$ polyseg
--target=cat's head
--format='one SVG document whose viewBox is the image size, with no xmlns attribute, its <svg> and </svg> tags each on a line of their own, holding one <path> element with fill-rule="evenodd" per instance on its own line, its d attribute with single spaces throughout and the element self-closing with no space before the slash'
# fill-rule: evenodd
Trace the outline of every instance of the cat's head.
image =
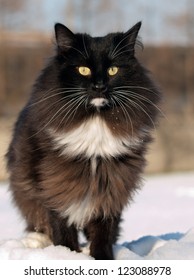
<svg viewBox="0 0 194 280">
<path fill-rule="evenodd" d="M 141 26 L 141 22 L 139 22 L 126 32 L 111 33 L 103 37 L 92 37 L 86 34 L 75 34 L 62 24 L 55 24 L 55 32 L 57 45 L 56 54 L 49 64 L 44 70 L 39 78 L 34 93 L 32 103 L 38 106 L 32 106 L 35 110 L 34 115 L 38 114 L 40 119 L 44 121 L 43 127 L 53 126 L 61 129 L 76 125 L 96 114 L 104 118 L 111 126 L 115 127 L 114 122 L 119 123 L 118 127 L 123 127 L 123 130 L 130 125 L 132 131 L 137 128 L 144 126 L 153 126 L 158 110 L 157 104 L 160 99 L 157 89 L 144 68 L 135 57 L 135 49 L 138 33 Z"/>
<path fill-rule="evenodd" d="M 96 37 L 94 38 L 86 34 L 75 34 L 66 27 L 59 23 L 55 25 L 55 30 L 57 45 L 58 60 L 61 68 L 59 80 L 62 85 L 60 86 L 68 89 L 75 88 L 78 99 L 87 107 L 93 107 L 98 110 L 107 109 L 117 103 L 116 90 L 120 86 L 128 86 L 136 72 L 135 64 L 137 64 L 134 55 L 137 36 L 142 23 L 139 22 L 125 33 L 111 33 L 104 37 Z"/>
</svg>

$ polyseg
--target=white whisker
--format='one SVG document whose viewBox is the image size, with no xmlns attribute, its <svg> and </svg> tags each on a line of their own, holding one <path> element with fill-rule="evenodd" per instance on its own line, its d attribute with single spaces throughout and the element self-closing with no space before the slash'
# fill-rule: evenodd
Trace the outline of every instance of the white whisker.
<svg viewBox="0 0 194 280">
<path fill-rule="evenodd" d="M 131 126 L 132 134 L 132 138 L 134 133 L 133 124 L 131 118 L 124 105 L 123 102 L 119 97 L 120 96 L 114 96 L 114 98 L 121 108 L 121 110 L 122 110 L 126 120 L 127 125 L 128 127 L 128 119 L 129 121 Z"/>
<path fill-rule="evenodd" d="M 119 42 L 113 50 L 111 54 L 111 57 L 114 57 L 114 55 L 120 45 L 123 41 L 127 39 L 128 36 L 129 38 L 129 34 L 125 35 L 123 39 L 119 41 Z M 135 42 L 131 42 L 130 44 L 135 44 Z"/>
<path fill-rule="evenodd" d="M 139 86 L 135 86 L 127 85 L 129 86 L 124 86 L 116 87 L 114 88 L 119 90 L 120 88 L 121 90 L 124 89 L 122 90 L 137 88 L 138 89 L 142 89 L 152 93 L 158 96 L 159 96 L 159 94 L 151 89 L 145 87 Z"/>
<path fill-rule="evenodd" d="M 127 89 L 123 90 L 123 91 L 121 90 L 117 91 L 121 94 L 124 94 L 127 98 L 131 97 L 139 101 L 140 100 L 142 100 L 150 104 L 157 109 L 158 113 L 159 111 L 161 115 L 166 118 L 166 117 L 162 110 L 155 104 L 149 99 L 146 97 L 142 95 L 137 92 L 136 92 L 129 90 L 125 90 Z M 142 88 L 145 89 L 147 88 Z M 125 93 L 130 93 L 128 94 Z M 122 88 L 121 86 L 120 88 Z"/>
<path fill-rule="evenodd" d="M 124 53 L 133 51 L 133 49 L 127 49 L 129 50 L 125 50 L 121 52 L 116 53 L 113 58 L 114 59 L 119 56 L 123 54 Z"/>
<path fill-rule="evenodd" d="M 61 106 L 43 127 L 37 132 L 30 137 L 32 137 L 38 134 L 42 131 L 44 130 L 51 124 L 59 117 L 60 117 L 64 110 L 67 111 L 65 110 L 69 109 L 67 113 L 66 111 L 66 115 L 72 110 L 72 106 L 74 108 L 75 105 L 79 103 L 80 99 L 84 98 L 85 97 L 81 95 L 84 93 L 86 93 L 81 91 L 79 94 L 74 95 L 68 99 L 71 99 L 62 106 Z M 62 97 L 64 98 L 61 98 L 46 109 L 49 110 L 55 104 L 62 102 L 66 97 Z M 62 122 L 61 120 L 60 124 Z M 78 98 L 76 97 L 79 96 Z"/>
<path fill-rule="evenodd" d="M 140 102 L 143 105 L 145 106 L 143 107 L 146 107 L 145 104 L 143 104 L 143 103 L 138 100 L 138 103 L 133 100 L 130 100 L 132 99 L 125 97 L 127 96 L 120 95 L 121 100 L 122 98 L 126 101 L 127 101 L 125 105 L 126 106 L 129 108 L 132 108 L 129 105 L 129 104 L 135 108 L 143 112 L 150 120 L 152 124 L 155 131 L 156 131 L 156 128 L 154 122 L 151 117 L 145 109 L 139 104 Z"/>
<path fill-rule="evenodd" d="M 128 44 L 127 44 L 123 46 L 117 50 L 113 51 L 112 55 L 111 53 L 111 58 L 113 59 L 120 55 L 121 53 L 129 51 L 133 51 L 134 49 L 135 48 L 131 48 L 124 51 L 122 51 L 123 49 L 128 47 L 129 46 L 134 45 L 134 43 L 130 43 Z"/>
<path fill-rule="evenodd" d="M 77 111 L 79 106 L 85 101 L 86 97 L 84 96 L 80 97 L 78 100 L 74 100 L 72 103 L 70 108 L 63 117 L 60 122 L 58 126 L 59 128 L 61 124 L 65 121 L 65 124 L 67 124 L 68 120 L 70 124 L 72 122 L 70 121 L 69 120 L 71 116 L 71 120 L 73 119 Z M 64 118 L 68 117 L 67 118 L 67 119 Z M 61 114 L 60 112 L 60 114 L 59 117 Z"/>
<path fill-rule="evenodd" d="M 68 49 L 73 49 L 77 51 L 79 53 L 85 58 L 83 59 L 86 59 L 85 55 L 78 49 L 72 46 L 63 44 L 61 47 L 64 47 Z"/>
<path fill-rule="evenodd" d="M 86 46 L 84 36 L 83 34 L 82 37 L 84 48 L 87 58 L 89 58 L 89 56 Z"/>
<path fill-rule="evenodd" d="M 51 105 L 47 107 L 47 111 L 49 111 L 49 109 L 51 109 L 54 105 L 64 102 L 64 101 L 69 100 L 65 105 L 67 105 L 72 102 L 73 99 L 77 99 L 77 96 L 78 98 L 81 94 L 82 96 L 82 92 L 81 92 L 77 94 L 72 94 L 61 98 L 53 103 L 49 104 Z"/>
<path fill-rule="evenodd" d="M 61 94 L 64 94 L 71 93 L 71 92 L 76 94 L 82 90 L 82 88 L 78 88 L 80 89 L 73 89 L 63 90 L 58 92 L 51 95 L 47 95 L 50 93 L 52 93 L 56 91 L 57 90 L 62 90 L 60 89 L 51 90 L 46 92 L 45 93 L 43 96 L 41 96 L 40 100 L 37 101 L 31 104 L 30 103 L 28 107 L 32 107 L 40 103 L 45 101 L 46 100 Z M 68 97 L 69 96 L 71 95 L 67 95 L 67 99 Z"/>
<path fill-rule="evenodd" d="M 151 122 L 155 130 L 156 130 L 156 128 L 154 122 L 151 117 L 148 113 L 143 107 L 146 107 L 146 105 L 140 101 L 138 97 L 134 98 L 136 96 L 127 95 L 126 92 L 118 91 L 116 92 L 119 94 L 120 98 L 126 101 L 126 105 L 128 108 L 132 108 L 129 105 L 129 104 L 135 108 L 139 110 L 139 109 L 147 115 Z M 133 98 L 137 101 L 139 102 L 135 102 L 132 98 Z"/>
</svg>

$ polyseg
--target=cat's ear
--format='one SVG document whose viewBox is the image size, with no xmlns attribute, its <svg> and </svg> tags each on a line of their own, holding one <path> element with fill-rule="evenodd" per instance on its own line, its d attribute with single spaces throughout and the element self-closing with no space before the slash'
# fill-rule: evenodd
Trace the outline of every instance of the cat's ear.
<svg viewBox="0 0 194 280">
<path fill-rule="evenodd" d="M 55 32 L 56 40 L 57 44 L 60 49 L 67 50 L 71 48 L 73 43 L 75 39 L 75 37 L 74 33 L 70 31 L 67 27 L 59 23 L 58 23 L 56 24 L 55 25 Z"/>
<path fill-rule="evenodd" d="M 128 43 L 131 44 L 129 45 L 134 47 L 136 42 L 139 31 L 141 27 L 141 23 L 142 25 L 141 21 L 137 23 L 130 29 L 125 33 L 124 32 L 124 37 L 128 39 Z"/>
</svg>

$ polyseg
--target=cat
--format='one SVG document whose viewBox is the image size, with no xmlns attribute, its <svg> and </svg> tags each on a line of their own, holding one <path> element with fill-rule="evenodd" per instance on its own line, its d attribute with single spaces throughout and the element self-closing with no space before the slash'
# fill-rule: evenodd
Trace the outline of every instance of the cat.
<svg viewBox="0 0 194 280">
<path fill-rule="evenodd" d="M 148 143 L 152 141 L 152 132 L 158 121 L 161 94 L 157 87 L 150 77 L 150 73 L 141 64 L 136 57 L 135 47 L 138 43 L 138 35 L 141 25 L 140 21 L 126 32 L 111 33 L 103 37 L 92 37 L 88 34 L 74 33 L 58 22 L 55 26 L 56 48 L 54 56 L 50 59 L 36 81 L 29 99 L 26 105 L 21 112 L 16 123 L 12 140 L 7 153 L 7 164 L 10 175 L 10 188 L 14 201 L 26 221 L 27 231 L 41 234 L 50 240 L 53 244 L 66 246 L 80 253 L 78 234 L 81 230 L 88 239 L 90 246 L 90 255 L 96 259 L 114 259 L 112 246 L 117 241 L 122 211 L 132 199 L 135 192 L 140 187 L 141 177 L 145 164 L 145 155 Z"/>
</svg>

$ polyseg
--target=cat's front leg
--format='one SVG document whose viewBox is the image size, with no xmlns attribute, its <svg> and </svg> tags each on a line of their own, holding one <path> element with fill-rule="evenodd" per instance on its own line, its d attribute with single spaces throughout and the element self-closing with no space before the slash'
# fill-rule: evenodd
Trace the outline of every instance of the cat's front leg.
<svg viewBox="0 0 194 280">
<path fill-rule="evenodd" d="M 112 260 L 114 259 L 112 246 L 116 241 L 118 234 L 118 225 L 120 220 L 120 216 L 112 218 L 109 218 L 111 217 L 105 218 L 103 217 L 93 220 L 86 226 L 85 231 L 87 238 L 91 241 L 90 250 L 90 255 L 96 259 L 99 260 Z"/>
<path fill-rule="evenodd" d="M 52 238 L 53 244 L 57 246 L 58 245 L 66 246 L 67 247 L 71 249 L 69 250 L 80 252 L 80 250 L 78 242 L 78 235 L 77 230 L 74 225 L 68 226 L 67 221 L 67 219 L 61 218 L 57 212 L 51 211 L 50 215 L 50 219 L 52 230 Z"/>
</svg>

